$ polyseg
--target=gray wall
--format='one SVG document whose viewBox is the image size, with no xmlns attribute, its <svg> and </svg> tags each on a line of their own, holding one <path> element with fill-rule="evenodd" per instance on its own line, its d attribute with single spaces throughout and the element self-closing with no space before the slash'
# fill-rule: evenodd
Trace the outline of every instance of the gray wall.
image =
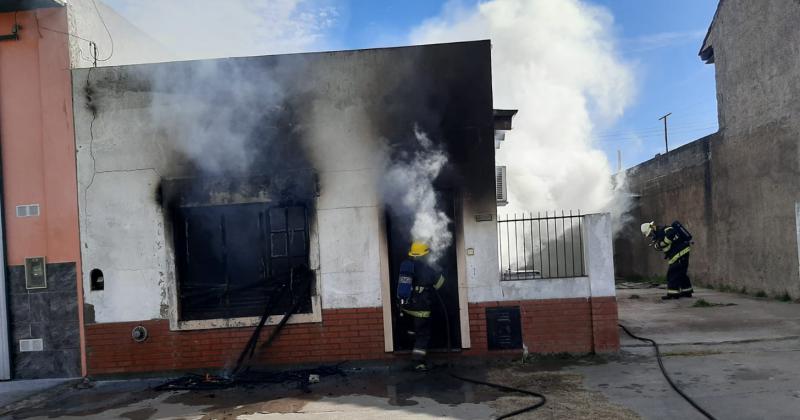
<svg viewBox="0 0 800 420">
<path fill-rule="evenodd" d="M 76 268 L 74 263 L 53 263 L 46 266 L 47 288 L 26 290 L 24 266 L 8 266 L 8 272 L 13 374 L 14 379 L 37 379 L 46 378 L 77 377 L 81 375 L 79 332 L 77 308 L 76 281 Z M 43 352 L 20 352 L 19 339 L 43 339 Z"/>
<path fill-rule="evenodd" d="M 654 221 L 658 224 L 666 224 L 679 219 L 693 235 L 695 243 L 690 266 L 690 274 L 698 278 L 708 278 L 711 258 L 709 251 L 709 224 L 711 192 L 709 150 L 709 143 L 720 136 L 709 136 L 650 160 L 628 171 L 627 178 L 630 192 L 636 196 L 632 222 L 623 229 L 614 242 L 616 273 L 618 277 L 644 276 L 649 277 L 665 275 L 667 265 L 662 254 L 649 247 L 641 235 L 639 224 Z"/>
<path fill-rule="evenodd" d="M 651 219 L 663 223 L 675 218 L 685 221 L 697 238 L 689 271 L 701 282 L 767 292 L 775 296 L 787 292 L 794 298 L 800 297 L 800 275 L 798 268 L 795 204 L 800 198 L 798 142 L 800 138 L 800 44 L 800 2 L 777 0 L 753 2 L 728 0 L 722 2 L 710 30 L 706 44 L 713 47 L 715 61 L 720 132 L 638 166 L 630 171 L 634 193 L 641 194 L 636 223 Z M 636 248 L 633 224 L 617 242 L 618 275 L 650 275 L 663 272 L 667 266 L 655 262 L 652 256 L 642 257 L 642 250 Z"/>
</svg>

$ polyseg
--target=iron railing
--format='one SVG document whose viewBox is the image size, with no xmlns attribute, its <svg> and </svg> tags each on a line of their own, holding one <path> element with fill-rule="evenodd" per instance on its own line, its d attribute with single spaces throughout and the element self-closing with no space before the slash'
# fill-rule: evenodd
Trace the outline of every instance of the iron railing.
<svg viewBox="0 0 800 420">
<path fill-rule="evenodd" d="M 497 221 L 498 231 L 498 243 L 501 277 L 503 281 L 580 277 L 585 277 L 585 269 L 583 245 L 583 216 L 579 211 L 575 214 L 562 211 L 561 214 L 546 212 L 543 217 L 539 212 L 536 216 L 529 214 L 499 216 Z"/>
</svg>

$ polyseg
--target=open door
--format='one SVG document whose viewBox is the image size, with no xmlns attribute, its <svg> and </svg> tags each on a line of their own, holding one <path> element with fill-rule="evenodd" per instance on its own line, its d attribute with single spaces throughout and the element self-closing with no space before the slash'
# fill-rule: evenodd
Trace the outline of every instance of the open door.
<svg viewBox="0 0 800 420">
<path fill-rule="evenodd" d="M 439 262 L 440 268 L 446 280 L 445 284 L 438 292 L 441 299 L 434 306 L 432 313 L 432 335 L 430 349 L 436 351 L 461 349 L 459 309 L 458 277 L 454 227 L 455 213 L 455 197 L 452 191 L 442 191 L 437 193 L 439 209 L 445 213 L 451 221 L 449 228 L 454 238 L 453 242 L 443 255 Z M 410 351 L 413 346 L 413 338 L 406 333 L 411 327 L 413 318 L 409 316 L 400 316 L 400 311 L 397 304 L 396 291 L 400 263 L 406 258 L 412 239 L 410 235 L 410 222 L 398 215 L 393 214 L 391 210 L 387 210 L 386 217 L 386 227 L 389 258 L 391 305 L 394 351 Z"/>
</svg>

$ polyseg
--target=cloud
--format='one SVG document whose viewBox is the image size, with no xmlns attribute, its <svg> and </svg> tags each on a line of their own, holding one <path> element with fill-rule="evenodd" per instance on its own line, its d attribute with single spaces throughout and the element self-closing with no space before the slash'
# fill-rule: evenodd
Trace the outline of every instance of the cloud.
<svg viewBox="0 0 800 420">
<path fill-rule="evenodd" d="M 692 31 L 672 32 L 667 32 L 655 33 L 624 40 L 621 43 L 625 51 L 634 53 L 645 52 L 689 43 L 698 44 L 702 41 L 706 34 L 706 30 L 690 30 Z"/>
<path fill-rule="evenodd" d="M 513 129 L 497 154 L 498 165 L 507 165 L 510 205 L 502 209 L 507 212 L 573 209 L 596 211 L 607 209 L 614 198 L 610 166 L 605 154 L 590 141 L 596 126 L 608 126 L 623 113 L 634 97 L 634 77 L 632 68 L 619 57 L 615 40 L 612 35 L 613 17 L 606 9 L 576 0 L 493 0 L 470 7 L 458 2 L 448 2 L 440 15 L 424 22 L 412 31 L 409 39 L 415 43 L 447 42 L 491 38 L 495 108 L 519 108 Z"/>
<path fill-rule="evenodd" d="M 174 53 L 177 59 L 190 59 L 261 55 L 310 51 L 325 48 L 327 32 L 337 24 L 338 12 L 325 0 L 280 0 L 268 1 L 228 0 L 223 1 L 215 0 L 105 0 L 107 4 Z"/>
</svg>

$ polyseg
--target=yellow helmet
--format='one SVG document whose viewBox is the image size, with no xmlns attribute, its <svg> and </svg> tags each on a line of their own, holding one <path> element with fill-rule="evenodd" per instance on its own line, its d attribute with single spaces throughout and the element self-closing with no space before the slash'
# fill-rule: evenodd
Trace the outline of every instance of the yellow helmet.
<svg viewBox="0 0 800 420">
<path fill-rule="evenodd" d="M 414 257 L 421 257 L 428 254 L 430 251 L 428 245 L 422 242 L 413 242 L 408 253 L 409 256 Z"/>
</svg>

